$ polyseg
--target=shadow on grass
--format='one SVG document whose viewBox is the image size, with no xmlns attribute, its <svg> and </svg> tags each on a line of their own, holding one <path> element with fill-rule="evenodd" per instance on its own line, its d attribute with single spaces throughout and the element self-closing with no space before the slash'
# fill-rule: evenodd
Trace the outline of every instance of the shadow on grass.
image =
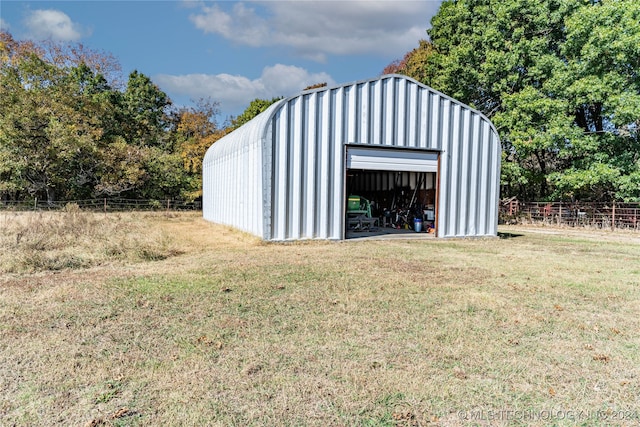
<svg viewBox="0 0 640 427">
<path fill-rule="evenodd" d="M 498 232 L 498 237 L 501 239 L 510 239 L 520 237 L 524 236 L 522 235 L 524 234 L 519 234 L 504 232 Z"/>
</svg>

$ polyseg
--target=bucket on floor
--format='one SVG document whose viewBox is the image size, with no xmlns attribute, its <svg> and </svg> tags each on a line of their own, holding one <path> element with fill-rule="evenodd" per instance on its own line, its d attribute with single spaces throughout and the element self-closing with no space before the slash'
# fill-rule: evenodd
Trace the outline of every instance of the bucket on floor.
<svg viewBox="0 0 640 427">
<path fill-rule="evenodd" d="M 421 232 L 422 230 L 422 224 L 423 222 L 421 218 L 415 218 L 414 221 L 414 230 L 417 232 Z"/>
</svg>

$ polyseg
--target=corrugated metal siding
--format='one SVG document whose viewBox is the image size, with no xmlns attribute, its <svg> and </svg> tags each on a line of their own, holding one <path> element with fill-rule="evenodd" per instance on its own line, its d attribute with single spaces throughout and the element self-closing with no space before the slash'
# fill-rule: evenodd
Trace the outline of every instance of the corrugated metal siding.
<svg viewBox="0 0 640 427">
<path fill-rule="evenodd" d="M 278 106 L 274 104 L 267 110 L 242 127 L 222 138 L 208 149 L 203 160 L 203 217 L 210 221 L 233 226 L 247 232 L 265 238 L 269 238 L 265 233 L 265 208 L 269 208 L 264 199 L 270 199 L 270 194 L 265 198 L 269 180 L 265 180 L 264 153 L 265 131 L 271 112 Z M 270 174 L 271 168 L 267 168 Z"/>
<path fill-rule="evenodd" d="M 233 166 L 214 158 L 219 154 L 214 150 L 207 154 L 204 167 L 205 183 L 203 206 L 205 218 L 239 227 L 269 240 L 322 239 L 340 239 L 344 237 L 345 143 L 440 151 L 438 235 L 442 237 L 496 235 L 497 229 L 498 189 L 500 169 L 500 144 L 496 131 L 488 120 L 478 112 L 405 76 L 389 75 L 374 79 L 306 93 L 281 101 L 243 127 L 225 137 L 237 141 L 249 137 L 255 140 L 242 142 L 218 141 L 212 149 L 223 142 L 236 151 Z M 250 201 L 241 207 L 235 198 L 238 193 L 251 193 Z M 208 170 L 225 166 L 227 170 L 213 172 L 215 179 L 210 178 Z M 213 206 L 227 201 L 236 207 Z M 253 133 L 239 132 L 250 126 Z M 259 223 L 252 223 L 256 216 L 261 216 Z"/>
<path fill-rule="evenodd" d="M 270 234 L 272 240 L 285 240 L 309 238 L 340 239 L 342 235 L 342 208 L 344 169 L 344 149 L 341 142 L 346 127 L 341 119 L 343 106 L 341 100 L 333 97 L 327 92 L 315 92 L 288 100 L 274 115 L 272 123 L 273 169 L 273 192 L 271 201 L 273 221 Z"/>
</svg>

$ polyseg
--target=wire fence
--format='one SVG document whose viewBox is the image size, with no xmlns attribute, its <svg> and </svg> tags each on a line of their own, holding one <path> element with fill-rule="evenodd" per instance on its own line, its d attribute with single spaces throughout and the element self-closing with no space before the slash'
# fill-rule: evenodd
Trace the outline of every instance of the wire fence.
<svg viewBox="0 0 640 427">
<path fill-rule="evenodd" d="M 575 227 L 590 227 L 604 229 L 631 229 L 636 230 L 640 229 L 640 203 L 603 203 L 575 202 L 571 203 L 565 202 L 534 202 L 524 203 L 511 199 L 502 202 L 500 208 L 500 218 L 502 223 L 511 224 L 542 224 Z"/>
<path fill-rule="evenodd" d="M 514 199 L 501 201 L 500 208 L 500 222 L 504 224 L 540 224 L 575 227 L 590 227 L 604 229 L 627 229 L 640 230 L 640 203 L 552 202 L 520 202 Z M 52 202 L 37 199 L 21 201 L 12 201 L 0 200 L 0 210 L 27 211 L 52 211 L 65 209 L 69 205 L 74 205 L 83 210 L 109 212 L 138 211 L 198 211 L 202 209 L 202 201 L 196 201 L 144 199 L 102 198 L 98 199 L 74 200 L 63 200 Z"/>
<path fill-rule="evenodd" d="M 49 211 L 61 210 L 70 205 L 74 205 L 83 210 L 110 212 L 137 211 L 159 211 L 164 210 L 175 211 L 202 210 L 202 205 L 200 201 L 186 202 L 188 201 L 165 199 L 167 200 L 141 199 L 102 198 L 100 199 L 72 200 L 63 200 L 51 202 L 45 200 L 7 201 L 0 200 L 0 210 L 33 211 L 51 210 Z"/>
</svg>

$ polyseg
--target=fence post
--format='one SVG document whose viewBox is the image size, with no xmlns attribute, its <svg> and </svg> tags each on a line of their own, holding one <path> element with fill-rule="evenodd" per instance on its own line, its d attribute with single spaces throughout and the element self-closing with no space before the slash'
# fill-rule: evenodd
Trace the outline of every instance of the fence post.
<svg viewBox="0 0 640 427">
<path fill-rule="evenodd" d="M 34 211 L 38 210 L 37 209 L 37 197 L 35 197 L 34 202 Z"/>
<path fill-rule="evenodd" d="M 562 225 L 562 202 L 560 202 L 559 205 L 559 209 L 558 224 L 559 226 Z"/>
<path fill-rule="evenodd" d="M 107 211 L 107 202 L 105 197 L 103 200 L 103 208 L 105 214 Z"/>
<path fill-rule="evenodd" d="M 611 228 L 613 232 L 615 229 L 615 224 L 616 208 L 616 204 L 614 199 L 612 207 L 612 221 Z"/>
</svg>

